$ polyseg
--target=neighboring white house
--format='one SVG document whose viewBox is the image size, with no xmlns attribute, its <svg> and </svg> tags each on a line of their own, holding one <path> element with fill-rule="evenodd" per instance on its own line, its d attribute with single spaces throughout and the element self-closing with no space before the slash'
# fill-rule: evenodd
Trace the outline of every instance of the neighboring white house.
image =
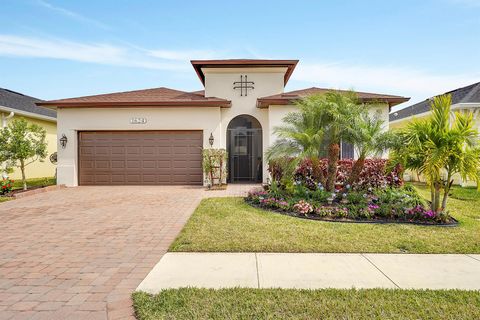
<svg viewBox="0 0 480 320">
<path fill-rule="evenodd" d="M 295 109 L 293 102 L 306 95 L 326 92 L 330 89 L 312 88 L 284 93 L 284 88 L 294 70 L 298 60 L 195 60 L 192 64 L 205 89 L 204 91 L 187 92 L 164 88 L 158 88 L 49 101 L 38 104 L 57 109 L 59 141 L 63 136 L 64 147 L 58 149 L 58 183 L 69 186 L 86 185 L 200 184 L 204 182 L 201 161 L 201 148 L 225 148 L 229 153 L 229 182 L 267 182 L 267 166 L 263 158 L 264 153 L 276 138 L 272 132 L 274 127 L 280 125 L 284 116 Z M 388 115 L 391 107 L 409 99 L 398 96 L 357 92 L 363 102 L 375 102 L 370 111 L 385 120 L 388 128 Z M 352 157 L 352 150 L 342 150 L 343 157 Z"/>
</svg>

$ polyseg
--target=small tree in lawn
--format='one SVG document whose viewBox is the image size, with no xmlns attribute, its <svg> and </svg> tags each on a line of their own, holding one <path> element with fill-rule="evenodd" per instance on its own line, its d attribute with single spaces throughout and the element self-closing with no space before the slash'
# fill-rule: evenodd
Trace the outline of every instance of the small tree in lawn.
<svg viewBox="0 0 480 320">
<path fill-rule="evenodd" d="M 35 124 L 29 124 L 24 118 L 16 118 L 9 123 L 7 127 L 3 128 L 0 132 L 0 158 L 6 161 L 8 166 L 20 168 L 22 175 L 23 189 L 27 190 L 26 179 L 26 175 L 25 170 L 27 166 L 38 160 L 42 163 L 47 154 L 46 130 Z"/>
<path fill-rule="evenodd" d="M 453 176 L 458 173 L 464 180 L 471 179 L 479 183 L 480 179 L 479 171 L 480 167 L 480 148 L 478 144 L 479 132 L 474 128 L 473 116 L 471 112 L 462 113 L 457 111 L 453 120 L 451 110 L 451 95 L 442 95 L 434 98 L 431 105 L 432 115 L 425 119 L 417 119 L 413 121 L 404 129 L 397 133 L 400 138 L 400 142 L 392 154 L 392 158 L 403 165 L 408 169 L 416 171 L 424 175 L 431 191 L 431 210 L 437 212 L 444 212 L 447 206 L 447 200 L 453 181 Z"/>
</svg>

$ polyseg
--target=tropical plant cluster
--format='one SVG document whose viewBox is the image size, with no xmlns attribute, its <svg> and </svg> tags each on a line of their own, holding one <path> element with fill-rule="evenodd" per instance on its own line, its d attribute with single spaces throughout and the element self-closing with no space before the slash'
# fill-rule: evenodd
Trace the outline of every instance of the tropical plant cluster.
<svg viewBox="0 0 480 320">
<path fill-rule="evenodd" d="M 254 206 L 294 216 L 320 220 L 349 221 L 364 221 L 397 222 L 435 224 L 442 224 L 452 222 L 451 218 L 446 213 L 438 213 L 430 209 L 412 186 L 408 185 L 400 187 L 372 188 L 361 190 L 350 190 L 343 192 L 338 189 L 333 193 L 328 192 L 320 183 L 314 190 L 301 183 L 295 185 L 293 193 L 278 187 L 274 181 L 267 189 L 249 191 L 246 201 Z"/>
<path fill-rule="evenodd" d="M 465 178 L 472 178 L 478 181 L 480 154 L 476 144 L 477 132 L 472 127 L 472 114 L 457 114 L 454 123 L 450 121 L 450 97 L 435 98 L 432 104 L 432 117 L 421 121 L 415 121 L 406 129 L 395 133 L 387 131 L 378 113 L 370 113 L 366 110 L 375 110 L 376 103 L 360 101 L 354 92 L 331 91 L 324 94 L 305 97 L 297 102 L 298 111 L 288 114 L 283 120 L 283 125 L 273 129 L 279 138 L 268 150 L 269 170 L 272 182 L 264 190 L 250 193 L 246 199 L 253 205 L 306 217 L 330 219 L 379 220 L 435 223 L 453 222 L 446 209 L 446 200 L 453 181 L 453 174 L 459 173 Z M 420 198 L 413 187 L 403 185 L 403 175 L 404 167 L 425 174 L 432 191 L 432 202 L 428 204 Z M 340 159 L 340 147 L 344 142 L 353 145 L 356 159 Z M 390 150 L 394 156 L 389 160 L 381 159 Z M 444 191 L 442 202 L 440 190 Z"/>
<path fill-rule="evenodd" d="M 447 202 L 454 180 L 454 176 L 458 175 L 464 182 L 468 179 L 476 182 L 480 187 L 480 147 L 478 143 L 479 137 L 478 131 L 475 127 L 473 113 L 469 111 L 461 111 L 451 112 L 451 95 L 442 95 L 434 98 L 431 103 L 431 116 L 411 121 L 407 127 L 396 133 L 396 142 L 392 147 L 391 157 L 396 163 L 425 177 L 427 183 L 430 188 L 431 198 L 431 210 L 437 213 L 446 212 Z"/>
</svg>

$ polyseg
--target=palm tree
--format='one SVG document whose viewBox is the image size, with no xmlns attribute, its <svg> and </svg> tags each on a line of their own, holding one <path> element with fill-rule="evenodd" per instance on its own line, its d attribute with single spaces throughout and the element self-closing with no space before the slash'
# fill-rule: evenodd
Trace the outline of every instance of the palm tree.
<svg viewBox="0 0 480 320">
<path fill-rule="evenodd" d="M 290 113 L 283 119 L 284 125 L 273 128 L 273 131 L 279 139 L 267 150 L 266 156 L 269 161 L 279 161 L 286 172 L 287 176 L 292 175 L 294 170 L 300 161 L 306 158 L 310 158 L 316 164 L 323 153 L 323 142 L 325 133 L 323 124 L 318 117 L 316 110 L 317 106 L 323 98 L 319 96 L 311 96 L 302 99 L 295 104 L 299 107 L 299 111 Z"/>
<path fill-rule="evenodd" d="M 477 181 L 477 185 L 480 180 L 479 170 L 480 164 L 480 149 L 477 144 L 479 135 L 477 130 L 473 128 L 473 116 L 471 112 L 461 113 L 457 111 L 452 118 L 451 107 L 451 95 L 442 95 L 434 98 L 431 105 L 432 115 L 426 119 L 414 120 L 403 130 L 399 132 L 403 146 L 398 146 L 392 155 L 395 160 L 402 163 L 406 169 L 414 170 L 425 176 L 431 190 L 431 210 L 438 212 L 445 211 L 449 192 L 453 183 L 453 176 L 458 173 L 463 180 L 470 179 Z M 440 194 L 443 188 L 443 196 Z"/>
<path fill-rule="evenodd" d="M 327 145 L 328 165 L 326 183 L 326 188 L 329 192 L 334 190 L 338 163 L 340 152 L 340 143 L 342 139 L 351 135 L 353 130 L 352 123 L 363 112 L 354 92 L 342 93 L 334 90 L 321 95 L 312 95 L 295 102 L 300 111 L 288 114 L 283 120 L 284 126 L 274 127 L 274 133 L 280 138 L 267 150 L 267 159 L 272 160 L 284 159 L 284 165 L 288 167 L 287 171 L 292 172 L 299 160 L 310 158 L 314 163 L 318 163 L 318 159 L 325 154 L 325 145 Z"/>
<path fill-rule="evenodd" d="M 365 161 L 367 157 L 381 156 L 389 147 L 392 143 L 393 138 L 391 132 L 385 131 L 383 130 L 384 121 L 376 117 L 370 117 L 367 112 L 363 112 L 361 116 L 353 120 L 352 125 L 353 129 L 350 134 L 345 140 L 353 144 L 358 156 L 358 157 L 353 166 L 352 171 L 347 183 L 352 186 L 355 182 L 357 182 L 364 167 Z"/>
<path fill-rule="evenodd" d="M 352 91 L 346 93 L 337 91 L 330 91 L 324 95 L 324 103 L 320 105 L 318 109 L 319 117 L 327 124 L 326 135 L 326 142 L 328 142 L 328 162 L 326 190 L 330 191 L 334 191 L 338 164 L 340 156 L 340 144 L 342 139 L 348 139 L 354 133 L 355 129 L 353 125 L 362 112 L 362 107 L 358 100 L 356 93 Z"/>
</svg>

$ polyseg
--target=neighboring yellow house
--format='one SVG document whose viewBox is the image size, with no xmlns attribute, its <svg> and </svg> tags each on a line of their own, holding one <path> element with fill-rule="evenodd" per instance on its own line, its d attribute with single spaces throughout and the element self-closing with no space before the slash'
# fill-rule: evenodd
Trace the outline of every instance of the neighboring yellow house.
<svg viewBox="0 0 480 320">
<path fill-rule="evenodd" d="M 13 118 L 21 117 L 25 118 L 29 123 L 33 123 L 39 125 L 45 129 L 47 133 L 46 139 L 48 144 L 47 148 L 48 152 L 47 158 L 43 162 L 37 161 L 31 164 L 26 167 L 26 174 L 27 178 L 34 178 L 51 177 L 55 176 L 56 170 L 56 165 L 52 164 L 49 156 L 57 151 L 57 139 L 56 126 L 57 128 L 56 112 L 52 110 L 37 106 L 35 102 L 41 102 L 42 100 L 28 96 L 6 89 L 0 88 L 0 124 L 3 129 Z M 9 175 L 12 179 L 18 179 L 22 177 L 19 169 L 15 168 L 13 173 Z"/>
<path fill-rule="evenodd" d="M 480 131 L 480 82 L 478 82 L 473 84 L 444 93 L 445 94 L 450 94 L 452 99 L 451 111 L 455 112 L 473 112 L 476 129 Z M 413 119 L 428 117 L 431 114 L 430 107 L 433 97 L 389 114 L 389 126 L 390 130 L 393 130 L 401 128 L 407 125 Z M 416 181 L 423 179 L 414 173 L 406 172 L 405 180 Z M 463 185 L 473 185 L 474 183 L 470 181 L 466 182 L 462 181 L 459 176 L 455 178 L 455 183 Z"/>
</svg>

